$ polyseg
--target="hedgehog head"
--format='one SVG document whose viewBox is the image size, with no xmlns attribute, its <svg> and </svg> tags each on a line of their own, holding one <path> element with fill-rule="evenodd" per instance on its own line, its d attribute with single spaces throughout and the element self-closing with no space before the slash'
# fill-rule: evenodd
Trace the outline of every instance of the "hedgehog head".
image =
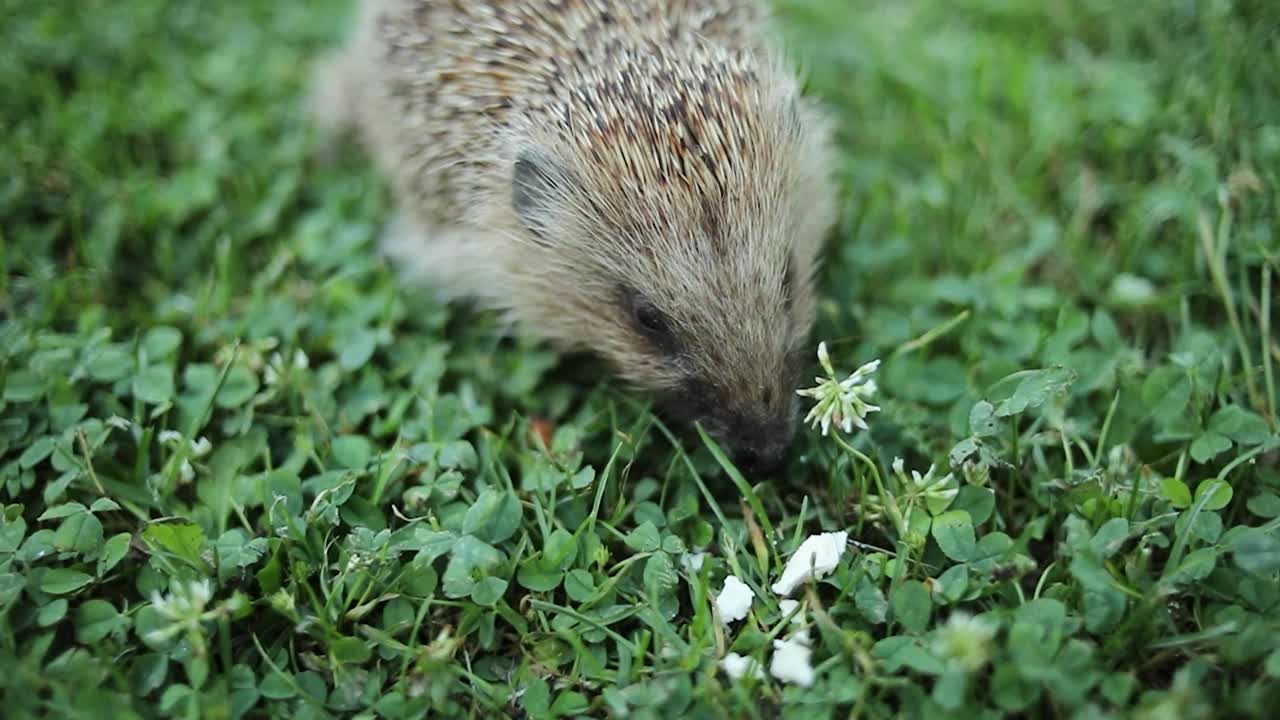
<svg viewBox="0 0 1280 720">
<path fill-rule="evenodd" d="M 778 64 L 759 63 L 751 56 L 703 48 L 680 55 L 681 65 L 668 62 L 661 47 L 650 53 L 635 52 L 583 77 L 569 96 L 542 108 L 510 136 L 504 171 L 510 179 L 510 239 L 521 247 L 508 281 L 522 286 L 508 312 L 556 339 L 592 350 L 610 360 L 624 378 L 659 395 L 665 415 L 702 424 L 741 464 L 758 472 L 777 469 L 796 425 L 796 390 L 815 313 L 814 274 L 821 242 L 835 219 L 825 123 Z"/>
</svg>

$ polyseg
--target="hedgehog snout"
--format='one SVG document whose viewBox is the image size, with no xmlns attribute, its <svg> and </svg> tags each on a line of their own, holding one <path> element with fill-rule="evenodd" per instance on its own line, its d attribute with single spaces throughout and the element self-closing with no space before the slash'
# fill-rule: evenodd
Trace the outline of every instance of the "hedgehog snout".
<svg viewBox="0 0 1280 720">
<path fill-rule="evenodd" d="M 759 445 L 749 444 L 740 445 L 734 452 L 733 456 L 735 464 L 748 476 L 763 478 L 777 476 L 784 468 L 789 441 L 772 439 Z"/>
<path fill-rule="evenodd" d="M 767 420 L 733 419 L 728 421 L 726 436 L 722 442 L 726 445 L 735 464 L 749 477 L 775 477 L 784 467 L 787 453 L 792 436 L 790 426 L 781 418 L 772 418 Z"/>
<path fill-rule="evenodd" d="M 735 410 L 722 399 L 698 402 L 698 398 L 686 396 L 686 401 L 691 401 L 698 406 L 697 418 L 707 431 L 726 451 L 736 466 L 749 477 L 767 477 L 777 475 L 783 468 L 794 433 L 795 423 L 794 404 L 786 403 L 780 408 L 756 408 L 750 411 Z"/>
</svg>

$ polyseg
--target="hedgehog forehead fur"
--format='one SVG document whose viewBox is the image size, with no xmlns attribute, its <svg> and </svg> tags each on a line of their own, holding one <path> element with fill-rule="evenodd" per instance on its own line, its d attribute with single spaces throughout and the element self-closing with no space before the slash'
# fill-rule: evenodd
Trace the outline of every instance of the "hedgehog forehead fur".
<svg viewBox="0 0 1280 720">
<path fill-rule="evenodd" d="M 345 49 L 322 66 L 319 109 L 322 120 L 355 126 L 394 184 L 401 215 L 383 245 L 407 272 L 421 276 L 447 297 L 466 297 L 503 311 L 526 331 L 608 357 L 624 377 L 653 390 L 702 389 L 720 410 L 691 413 L 728 433 L 735 421 L 785 418 L 792 408 L 795 359 L 813 322 L 813 273 L 821 241 L 834 219 L 825 119 L 799 92 L 798 84 L 760 33 L 765 12 L 752 0 L 366 0 L 358 29 Z M 645 313 L 662 328 L 636 328 Z"/>
</svg>

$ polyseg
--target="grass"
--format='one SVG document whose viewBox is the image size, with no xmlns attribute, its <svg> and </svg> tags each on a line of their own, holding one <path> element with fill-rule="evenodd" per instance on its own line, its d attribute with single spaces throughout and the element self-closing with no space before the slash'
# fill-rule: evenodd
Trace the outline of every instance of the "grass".
<svg viewBox="0 0 1280 720">
<path fill-rule="evenodd" d="M 308 58 L 340 37 L 348 0 L 301 3 L 132 0 L 37 3 L 0 2 L 0 168 L 0 686 L 7 717 L 494 717 L 867 717 L 1270 717 L 1280 699 L 1280 489 L 1275 288 L 1280 284 L 1280 8 L 1261 0 L 1113 2 L 781 0 L 782 23 L 810 86 L 838 115 L 846 213 L 826 255 L 819 326 L 838 372 L 883 358 L 871 431 L 838 437 L 802 432 L 783 480 L 743 477 L 706 441 L 669 429 L 596 367 L 517 340 L 496 341 L 492 320 L 399 286 L 371 246 L 389 202 L 365 158 L 348 147 L 333 166 L 315 163 L 316 140 L 298 111 Z M 806 535 L 846 530 L 852 543 L 833 573 L 797 592 L 818 678 L 811 688 L 767 678 L 730 681 L 717 663 L 729 651 L 768 664 L 794 629 L 769 587 Z M 725 628 L 713 600 L 732 573 L 756 592 L 749 617 Z"/>
</svg>

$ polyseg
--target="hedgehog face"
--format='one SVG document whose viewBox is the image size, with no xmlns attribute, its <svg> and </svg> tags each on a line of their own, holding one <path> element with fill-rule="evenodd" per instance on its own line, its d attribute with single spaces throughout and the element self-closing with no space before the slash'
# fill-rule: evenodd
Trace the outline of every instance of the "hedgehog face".
<svg viewBox="0 0 1280 720">
<path fill-rule="evenodd" d="M 511 208 L 520 234 L 538 287 L 518 294 L 543 300 L 521 310 L 533 326 L 610 359 L 624 378 L 659 395 L 666 416 L 700 423 L 747 469 L 764 473 L 779 466 L 796 426 L 796 387 L 814 314 L 813 277 L 820 245 L 835 216 L 822 118 L 799 98 L 794 85 L 779 72 L 744 57 L 711 54 L 696 62 L 689 85 L 674 84 L 661 58 L 632 57 L 611 76 L 587 79 L 578 100 L 593 109 L 592 123 L 529 123 L 530 133 L 516 139 L 511 165 Z"/>
<path fill-rule="evenodd" d="M 711 292 L 686 292 L 677 297 L 667 293 L 662 274 L 620 284 L 616 303 L 617 323 L 630 330 L 631 342 L 616 362 L 657 369 L 649 386 L 658 392 L 663 415 L 682 422 L 701 424 L 747 472 L 770 474 L 779 468 L 794 431 L 797 406 L 795 392 L 808 323 L 806 318 L 794 315 L 794 304 L 786 301 L 787 266 L 779 262 L 775 270 L 743 275 L 732 268 L 698 266 L 695 270 L 719 275 L 701 280 Z"/>
<path fill-rule="evenodd" d="M 747 472 L 768 474 L 778 469 L 795 430 L 797 405 L 795 391 L 808 354 L 807 341 L 814 314 L 813 274 L 816 252 L 831 221 L 826 187 L 814 187 L 788 168 L 764 167 L 755 181 L 700 194 L 680 185 L 637 184 L 626 194 L 609 185 L 627 180 L 557 161 L 549 152 L 521 152 L 513 165 L 512 205 L 526 239 L 543 250 L 537 276 L 545 302 L 525 310 L 539 315 L 529 323 L 605 356 L 628 380 L 657 394 L 664 417 L 701 424 Z M 604 203 L 603 197 L 626 197 L 626 207 Z"/>
</svg>

